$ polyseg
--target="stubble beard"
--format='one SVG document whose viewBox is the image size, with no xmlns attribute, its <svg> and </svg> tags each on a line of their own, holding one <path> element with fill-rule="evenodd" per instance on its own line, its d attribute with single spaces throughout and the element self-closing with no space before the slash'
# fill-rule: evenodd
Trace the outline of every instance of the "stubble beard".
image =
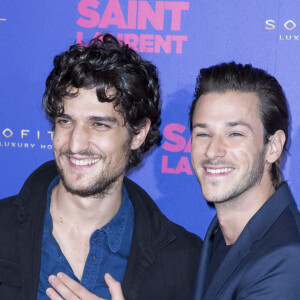
<svg viewBox="0 0 300 300">
<path fill-rule="evenodd" d="M 265 146 L 257 155 L 250 170 L 239 183 L 238 181 L 231 189 L 224 193 L 220 192 L 220 194 L 212 195 L 204 195 L 205 200 L 211 203 L 224 203 L 236 199 L 241 195 L 254 187 L 259 184 L 262 178 L 264 170 L 264 168 Z M 217 191 L 219 182 L 214 182 L 211 184 L 215 185 Z M 220 165 L 224 164 L 223 161 Z M 200 184 L 201 186 L 201 182 L 199 180 Z"/>
<path fill-rule="evenodd" d="M 76 184 L 73 184 L 67 180 L 67 177 L 62 167 L 58 163 L 56 158 L 57 170 L 63 185 L 67 191 L 73 195 L 76 195 L 82 197 L 91 197 L 95 196 L 101 198 L 103 198 L 109 194 L 113 189 L 114 185 L 125 172 L 128 164 L 129 158 L 131 151 L 130 145 L 132 140 L 130 137 L 123 145 L 119 155 L 115 160 L 115 165 L 109 169 L 110 166 L 111 165 L 107 166 L 108 169 L 103 171 L 86 186 L 76 187 Z M 66 150 L 59 154 L 60 156 L 67 155 L 74 155 L 70 150 Z M 81 152 L 80 155 L 95 157 L 94 153 L 88 152 Z M 119 162 L 126 162 L 120 166 L 116 164 Z M 81 177 L 79 175 L 78 179 Z"/>
</svg>

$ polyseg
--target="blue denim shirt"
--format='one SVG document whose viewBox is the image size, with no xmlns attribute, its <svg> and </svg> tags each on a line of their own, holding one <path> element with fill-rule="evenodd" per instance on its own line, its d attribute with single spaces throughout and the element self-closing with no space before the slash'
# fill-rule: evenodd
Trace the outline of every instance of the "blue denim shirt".
<svg viewBox="0 0 300 300">
<path fill-rule="evenodd" d="M 56 274 L 62 271 L 85 287 L 91 292 L 105 299 L 111 299 L 109 291 L 104 279 L 104 275 L 107 271 L 117 280 L 122 282 L 124 275 L 130 250 L 132 238 L 134 222 L 134 210 L 124 184 L 122 188 L 123 198 L 121 206 L 118 212 L 112 220 L 100 229 L 95 230 L 90 238 L 90 250 L 85 265 L 81 281 L 78 280 L 74 274 L 70 265 L 61 250 L 52 233 L 53 225 L 50 210 L 51 195 L 53 187 L 57 185 L 59 181 L 59 175 L 49 184 L 47 195 L 47 203 L 43 231 L 40 276 L 37 299 L 49 299 L 46 293 L 46 289 L 51 286 L 48 282 L 48 277 L 52 274 Z"/>
</svg>

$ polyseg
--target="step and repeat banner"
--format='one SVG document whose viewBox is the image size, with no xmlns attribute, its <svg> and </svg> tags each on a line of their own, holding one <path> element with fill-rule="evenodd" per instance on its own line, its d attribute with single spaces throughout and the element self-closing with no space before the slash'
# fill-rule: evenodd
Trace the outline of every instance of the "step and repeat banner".
<svg viewBox="0 0 300 300">
<path fill-rule="evenodd" d="M 48 0 L 39 1 L 21 0 L 0 0 L 0 7 L 0 144 L 0 198 L 18 193 L 24 181 L 31 172 L 42 163 L 53 158 L 52 141 L 53 133 L 41 110 L 41 101 L 47 76 L 51 70 L 54 56 L 64 51 L 75 42 L 87 42 L 96 35 L 102 32 L 109 32 L 128 43 L 146 59 L 152 61 L 159 69 L 162 94 L 162 119 L 161 130 L 163 139 L 161 145 L 147 154 L 142 165 L 132 171 L 127 175 L 141 185 L 153 198 L 161 209 L 170 219 L 203 237 L 215 211 L 207 205 L 201 194 L 201 190 L 192 170 L 190 155 L 191 145 L 188 123 L 188 113 L 192 98 L 196 78 L 200 69 L 217 63 L 233 61 L 252 64 L 267 71 L 276 77 L 283 87 L 289 102 L 292 123 L 290 137 L 289 152 L 283 164 L 284 177 L 290 185 L 299 207 L 300 205 L 300 187 L 299 183 L 300 165 L 300 2 L 296 0 L 191 0 L 173 1 L 137 0 Z"/>
</svg>

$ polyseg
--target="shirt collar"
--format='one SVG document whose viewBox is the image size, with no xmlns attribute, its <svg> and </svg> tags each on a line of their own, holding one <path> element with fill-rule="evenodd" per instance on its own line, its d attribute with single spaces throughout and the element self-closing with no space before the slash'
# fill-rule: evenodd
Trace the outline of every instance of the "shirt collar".
<svg viewBox="0 0 300 300">
<path fill-rule="evenodd" d="M 130 211 L 134 209 L 133 208 L 126 189 L 124 185 L 123 184 L 122 191 L 122 197 L 123 197 L 121 205 L 119 210 L 112 220 L 108 223 L 101 229 L 106 232 L 109 247 L 112 252 L 118 252 L 121 246 L 122 241 L 128 224 L 127 220 L 129 217 Z"/>
<path fill-rule="evenodd" d="M 52 233 L 53 226 L 52 219 L 50 212 L 50 208 L 52 192 L 53 188 L 58 184 L 60 179 L 59 175 L 57 175 L 51 182 L 48 187 L 47 194 L 47 200 L 45 217 L 44 224 L 43 238 L 48 238 Z"/>
<path fill-rule="evenodd" d="M 118 252 L 120 248 L 127 226 L 130 226 L 129 222 L 126 221 L 130 218 L 130 214 L 134 214 L 133 211 L 133 207 L 126 189 L 123 183 L 122 190 L 122 202 L 119 210 L 112 220 L 100 229 L 106 233 L 109 247 L 112 252 Z M 58 184 L 60 179 L 58 174 L 52 181 L 48 187 L 47 196 L 47 205 L 44 226 L 47 228 L 44 231 L 44 239 L 52 233 L 52 220 L 50 212 L 50 207 L 52 191 L 54 187 Z"/>
</svg>

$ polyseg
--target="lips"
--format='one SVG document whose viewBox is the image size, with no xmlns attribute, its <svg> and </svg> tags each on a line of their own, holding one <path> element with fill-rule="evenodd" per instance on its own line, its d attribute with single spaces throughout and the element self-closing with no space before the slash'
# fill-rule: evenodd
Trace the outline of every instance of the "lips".
<svg viewBox="0 0 300 300">
<path fill-rule="evenodd" d="M 77 166 L 90 166 L 95 164 L 99 161 L 101 160 L 99 158 L 93 159 L 87 158 L 83 159 L 79 159 L 72 157 L 68 157 L 69 159 L 72 163 L 73 164 Z"/>
<path fill-rule="evenodd" d="M 213 174 L 220 174 L 227 173 L 233 170 L 233 168 L 229 168 L 227 167 L 225 168 L 205 168 L 206 172 Z"/>
<path fill-rule="evenodd" d="M 204 167 L 205 173 L 208 175 L 214 176 L 221 175 L 227 175 L 231 173 L 234 169 L 235 168 L 229 167 Z"/>
</svg>

